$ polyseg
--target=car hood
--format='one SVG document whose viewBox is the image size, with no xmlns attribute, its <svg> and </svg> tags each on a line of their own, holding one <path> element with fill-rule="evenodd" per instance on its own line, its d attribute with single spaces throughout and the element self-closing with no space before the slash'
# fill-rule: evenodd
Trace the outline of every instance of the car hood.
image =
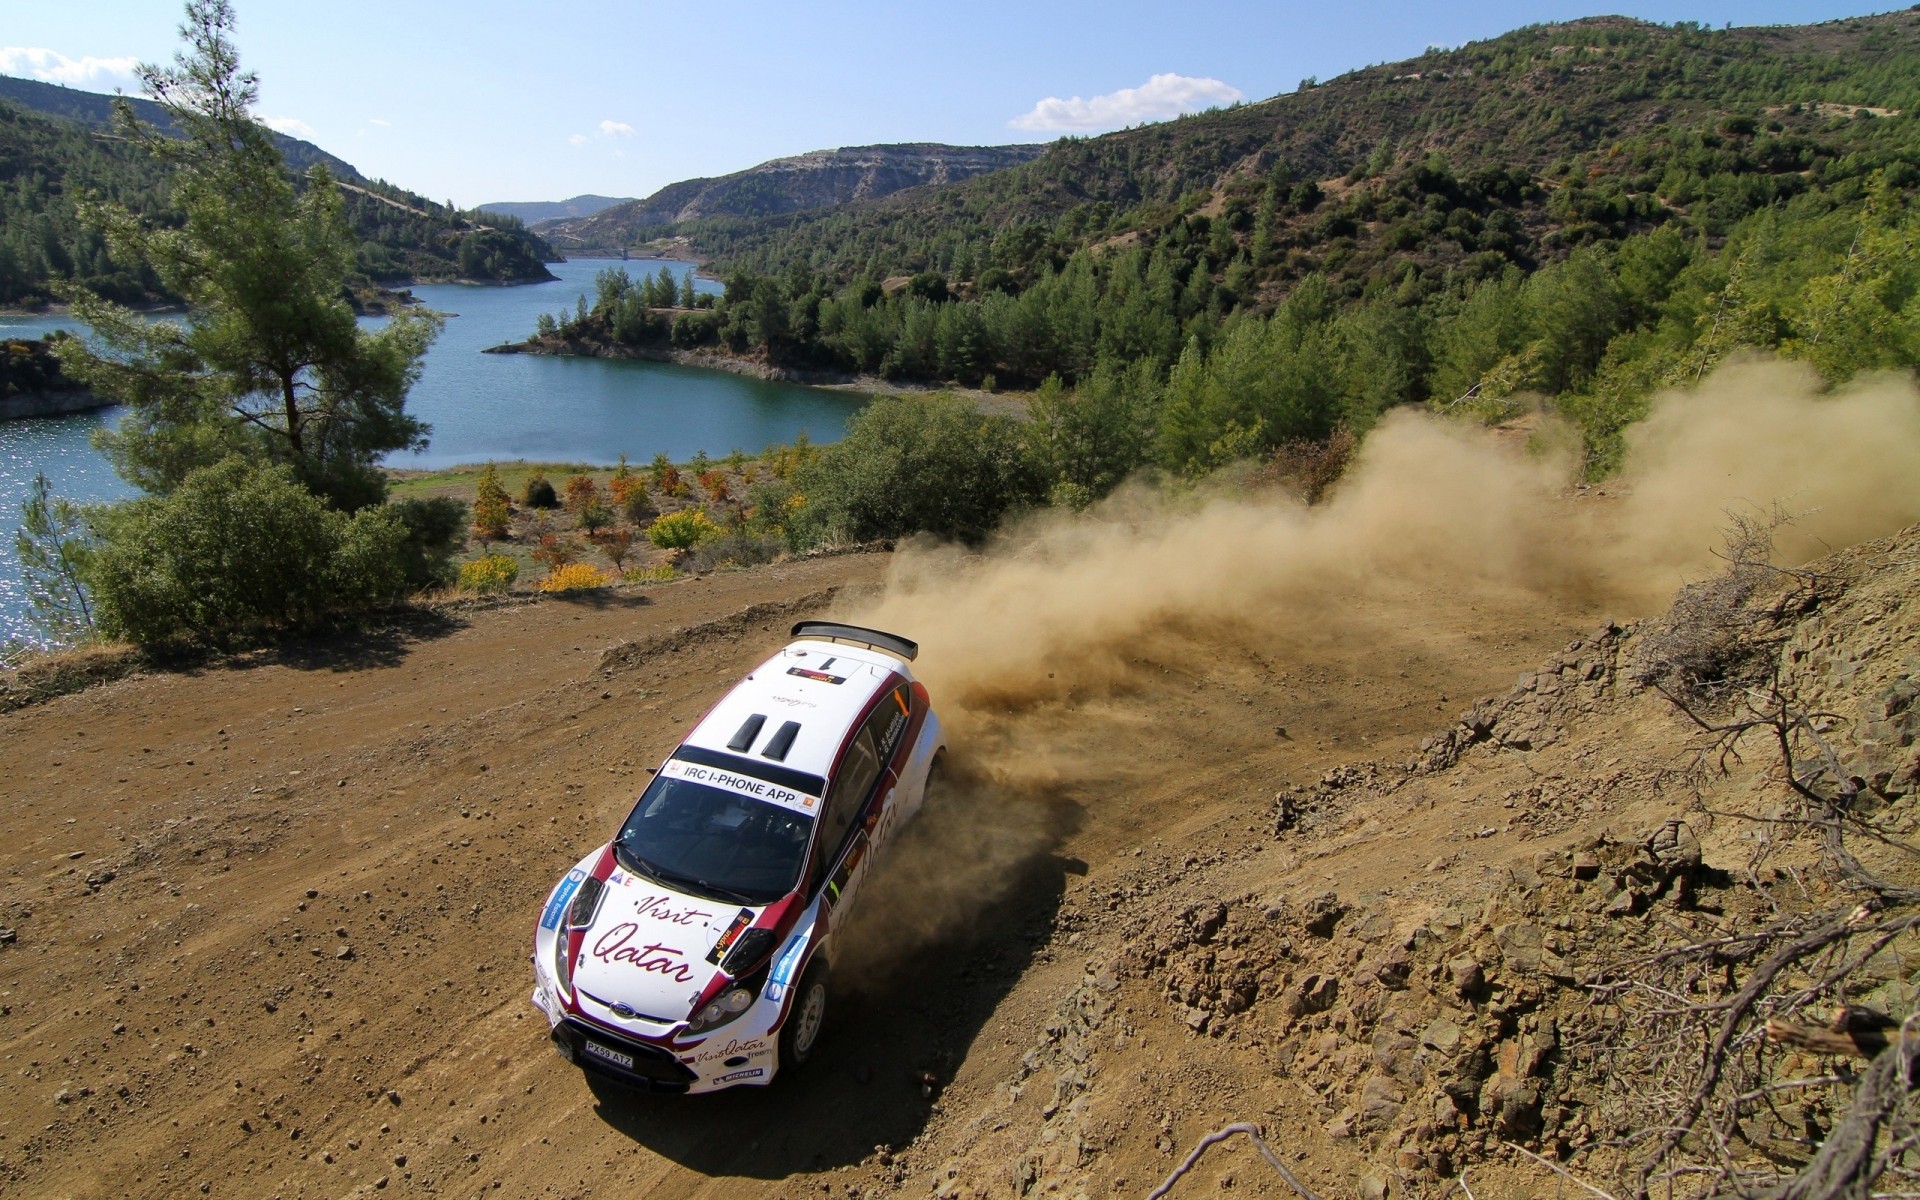
<svg viewBox="0 0 1920 1200">
<path fill-rule="evenodd" d="M 684 1020 L 715 973 L 726 951 L 764 910 L 686 895 L 619 868 L 608 877 L 597 915 L 585 932 L 573 978 L 574 988 L 609 1007 L 622 1003 L 640 1018 L 666 1024 Z"/>
</svg>

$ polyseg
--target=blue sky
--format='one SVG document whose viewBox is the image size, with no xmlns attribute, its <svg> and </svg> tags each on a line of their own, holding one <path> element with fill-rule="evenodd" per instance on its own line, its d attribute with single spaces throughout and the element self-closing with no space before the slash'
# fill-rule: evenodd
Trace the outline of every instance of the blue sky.
<svg viewBox="0 0 1920 1200">
<path fill-rule="evenodd" d="M 562 199 L 582 192 L 640 196 L 680 179 L 731 172 L 773 157 L 844 145 L 912 141 L 982 144 L 1049 140 L 1070 132 L 1097 132 L 1241 97 L 1254 101 L 1296 88 L 1299 81 L 1496 35 L 1517 26 L 1613 11 L 1654 21 L 1749 25 L 1811 22 L 1903 7 L 1824 0 L 1507 0 L 1459 6 L 1392 0 L 1147 3 L 978 0 L 970 5 L 846 2 L 547 0 L 546 4 L 423 0 L 235 0 L 241 58 L 262 77 L 261 116 L 381 178 L 464 206 L 491 201 Z M 71 0 L 13 5 L 0 32 L 0 74 L 51 78 L 93 91 L 132 90 L 130 62 L 171 58 L 182 8 L 159 0 Z"/>
</svg>

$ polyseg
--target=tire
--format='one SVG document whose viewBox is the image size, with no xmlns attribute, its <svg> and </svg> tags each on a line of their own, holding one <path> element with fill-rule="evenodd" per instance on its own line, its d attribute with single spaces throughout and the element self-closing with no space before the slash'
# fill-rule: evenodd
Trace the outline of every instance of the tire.
<svg viewBox="0 0 1920 1200">
<path fill-rule="evenodd" d="M 922 804 L 939 804 L 950 788 L 947 778 L 946 751 L 942 748 L 936 752 L 928 768 L 922 795 Z"/>
<path fill-rule="evenodd" d="M 794 1069 L 804 1066 L 813 1056 L 817 1048 L 828 1002 L 828 971 L 824 963 L 816 960 L 807 967 L 794 991 L 792 1007 L 779 1035 L 780 1062 L 783 1068 Z"/>
</svg>

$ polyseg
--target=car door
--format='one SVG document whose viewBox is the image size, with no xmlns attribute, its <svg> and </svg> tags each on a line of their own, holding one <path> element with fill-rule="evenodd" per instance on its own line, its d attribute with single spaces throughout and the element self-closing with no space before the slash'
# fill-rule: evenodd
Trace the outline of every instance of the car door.
<svg viewBox="0 0 1920 1200">
<path fill-rule="evenodd" d="M 822 844 L 841 846 L 826 858 L 833 865 L 824 880 L 828 903 L 836 910 L 850 911 L 854 898 L 871 865 L 873 852 L 891 830 L 896 775 L 889 764 L 907 723 L 908 704 L 902 689 L 895 689 L 882 699 L 850 741 L 826 800 Z"/>
</svg>

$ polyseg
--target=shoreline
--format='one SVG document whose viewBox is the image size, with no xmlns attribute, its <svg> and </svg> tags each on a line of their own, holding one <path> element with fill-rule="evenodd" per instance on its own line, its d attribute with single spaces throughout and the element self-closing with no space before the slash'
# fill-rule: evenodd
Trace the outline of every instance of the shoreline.
<svg viewBox="0 0 1920 1200">
<path fill-rule="evenodd" d="M 983 411 L 1020 415 L 1026 411 L 1028 392 L 990 392 L 961 385 L 887 380 L 878 376 L 838 371 L 779 366 L 760 359 L 736 356 L 714 351 L 653 347 L 608 346 L 578 341 L 547 343 L 535 338 L 482 349 L 487 354 L 624 359 L 657 362 L 697 369 L 717 370 L 748 377 L 870 396 L 950 394 L 966 398 Z"/>
</svg>

